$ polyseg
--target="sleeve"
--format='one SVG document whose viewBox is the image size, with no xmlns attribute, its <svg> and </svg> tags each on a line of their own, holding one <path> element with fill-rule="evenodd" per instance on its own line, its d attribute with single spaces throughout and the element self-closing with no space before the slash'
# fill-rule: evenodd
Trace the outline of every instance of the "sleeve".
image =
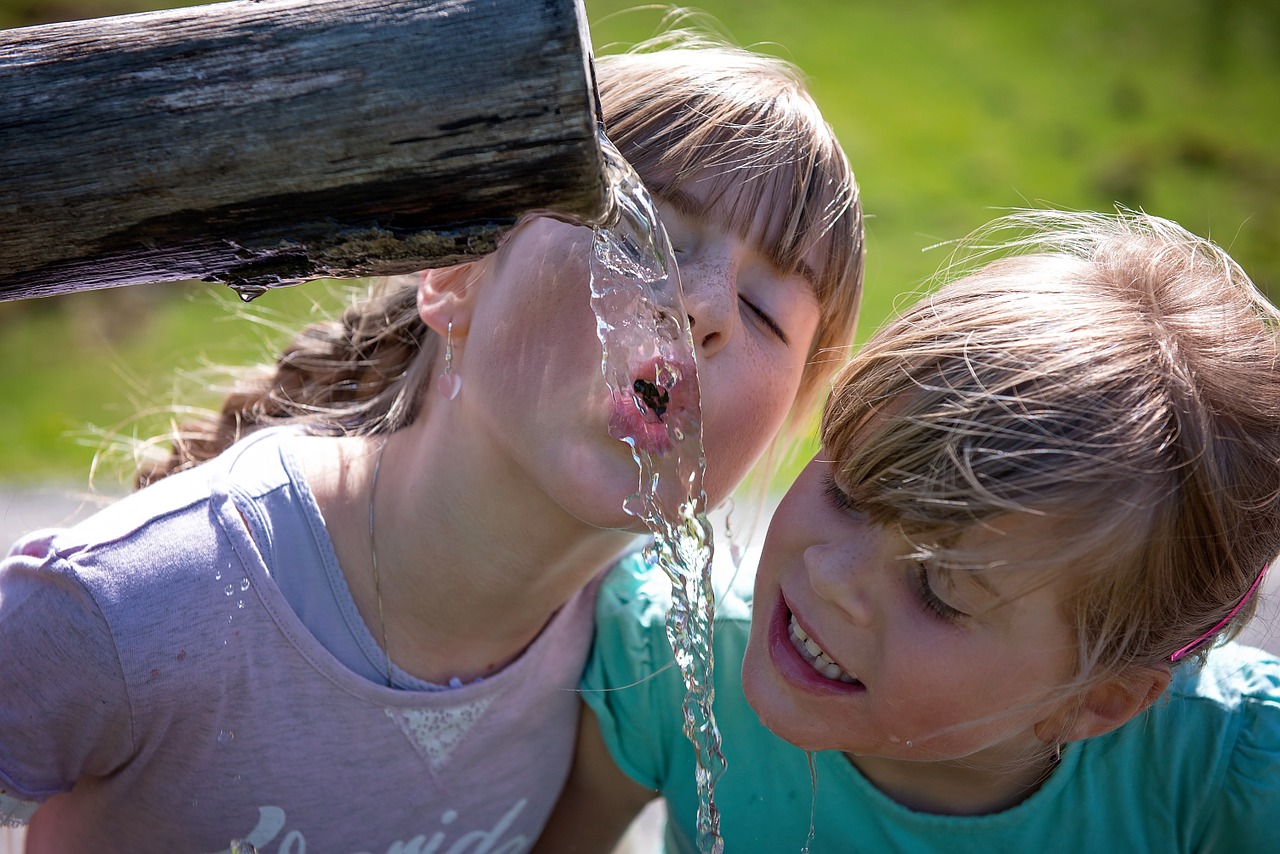
<svg viewBox="0 0 1280 854">
<path fill-rule="evenodd" d="M 1279 838 L 1274 818 L 1280 814 L 1280 661 L 1271 659 L 1239 669 L 1234 676 L 1245 682 L 1238 710 L 1239 725 L 1215 807 L 1212 811 L 1199 851 L 1210 852 L 1271 851 L 1277 848 Z"/>
<path fill-rule="evenodd" d="M 628 556 L 610 570 L 597 599 L 595 642 L 581 683 L 582 697 L 598 718 L 602 734 L 614 761 L 623 772 L 644 787 L 659 790 L 670 772 L 669 758 L 672 744 L 685 744 L 679 726 L 684 687 L 664 630 L 671 586 L 662 573 L 648 566 L 640 555 Z"/>
<path fill-rule="evenodd" d="M 52 535 L 48 532 L 20 542 L 0 565 L 0 698 L 0 790 L 12 801 L 36 804 L 71 788 L 79 778 L 109 774 L 125 762 L 134 747 L 130 707 L 112 634 L 102 612 L 69 563 L 58 556 L 52 546 Z"/>
</svg>

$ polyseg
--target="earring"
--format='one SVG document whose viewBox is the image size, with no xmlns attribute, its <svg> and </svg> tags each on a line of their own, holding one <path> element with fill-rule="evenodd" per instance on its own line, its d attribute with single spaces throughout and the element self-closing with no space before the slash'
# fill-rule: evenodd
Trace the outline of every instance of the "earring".
<svg viewBox="0 0 1280 854">
<path fill-rule="evenodd" d="M 437 380 L 439 392 L 447 399 L 452 400 L 456 398 L 460 390 L 461 384 L 461 377 L 453 372 L 453 351 L 452 330 L 453 324 L 450 320 L 447 325 L 444 373 Z"/>
</svg>

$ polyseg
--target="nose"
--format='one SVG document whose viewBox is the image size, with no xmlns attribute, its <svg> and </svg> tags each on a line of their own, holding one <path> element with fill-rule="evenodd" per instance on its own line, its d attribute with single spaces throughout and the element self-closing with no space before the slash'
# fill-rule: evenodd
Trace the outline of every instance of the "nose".
<svg viewBox="0 0 1280 854">
<path fill-rule="evenodd" d="M 840 610 L 856 625 L 867 625 L 873 620 L 874 606 L 875 569 L 869 564 L 867 556 L 843 546 L 814 545 L 804 551 L 804 561 L 810 584 L 817 595 Z"/>
<path fill-rule="evenodd" d="M 737 281 L 742 261 L 729 240 L 718 244 L 707 246 L 679 265 L 686 309 L 693 337 L 699 356 L 706 358 L 724 348 L 732 336 L 737 316 Z"/>
</svg>

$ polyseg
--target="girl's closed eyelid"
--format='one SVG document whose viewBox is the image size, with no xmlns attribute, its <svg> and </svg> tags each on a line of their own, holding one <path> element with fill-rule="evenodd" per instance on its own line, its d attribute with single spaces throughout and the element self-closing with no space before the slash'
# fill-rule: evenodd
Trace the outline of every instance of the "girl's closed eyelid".
<svg viewBox="0 0 1280 854">
<path fill-rule="evenodd" d="M 828 472 L 823 475 L 822 480 L 823 489 L 829 503 L 835 508 L 843 512 L 853 512 L 858 509 L 851 497 L 837 484 L 831 474 Z"/>
<path fill-rule="evenodd" d="M 763 324 L 767 326 L 771 333 L 776 337 L 785 345 L 790 345 L 790 341 L 784 330 L 781 327 L 771 316 L 750 299 L 740 294 L 739 298 L 748 308 Z"/>
<path fill-rule="evenodd" d="M 915 594 L 925 608 L 942 620 L 949 623 L 957 623 L 970 615 L 951 606 L 936 593 L 929 580 L 929 573 L 927 564 L 922 561 L 915 561 L 914 582 Z"/>
</svg>

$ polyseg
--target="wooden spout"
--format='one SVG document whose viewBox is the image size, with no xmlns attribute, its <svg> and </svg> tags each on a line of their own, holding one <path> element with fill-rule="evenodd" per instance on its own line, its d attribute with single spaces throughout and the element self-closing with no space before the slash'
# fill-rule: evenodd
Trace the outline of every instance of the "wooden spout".
<svg viewBox="0 0 1280 854">
<path fill-rule="evenodd" d="M 522 213 L 542 209 L 591 222 L 607 207 L 590 46 L 581 0 L 239 0 L 214 5 L 0 31 L 0 300 L 147 282 L 201 279 L 230 283 L 245 295 L 314 278 L 393 274 L 448 264 L 487 253 Z"/>
</svg>

